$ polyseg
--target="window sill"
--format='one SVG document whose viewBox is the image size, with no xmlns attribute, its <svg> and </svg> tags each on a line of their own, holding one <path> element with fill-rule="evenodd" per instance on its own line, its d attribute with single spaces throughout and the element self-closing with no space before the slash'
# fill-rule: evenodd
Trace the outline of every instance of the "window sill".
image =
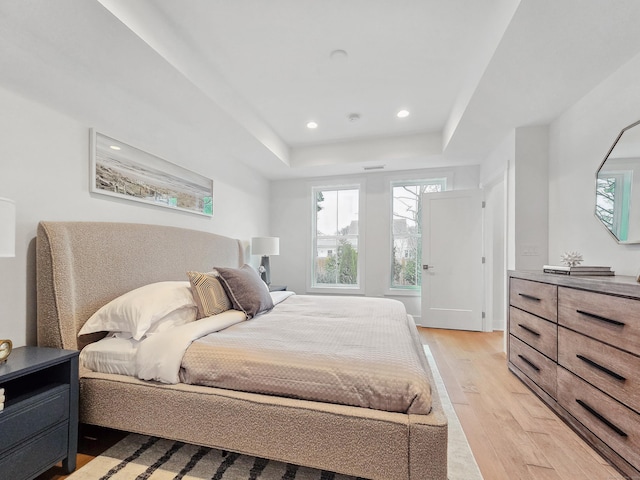
<svg viewBox="0 0 640 480">
<path fill-rule="evenodd" d="M 360 287 L 308 287 L 306 293 L 311 294 L 321 294 L 344 295 L 364 295 L 364 289 Z"/>
<path fill-rule="evenodd" d="M 396 296 L 417 297 L 421 297 L 421 289 L 416 290 L 410 289 L 399 289 L 401 288 L 395 289 L 391 288 L 386 290 L 385 296 L 392 296 L 390 297 Z"/>
</svg>

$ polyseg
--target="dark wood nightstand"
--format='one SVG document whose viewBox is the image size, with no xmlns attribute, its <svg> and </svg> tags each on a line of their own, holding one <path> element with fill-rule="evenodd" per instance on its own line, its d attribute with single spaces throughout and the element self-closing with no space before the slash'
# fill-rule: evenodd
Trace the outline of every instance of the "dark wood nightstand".
<svg viewBox="0 0 640 480">
<path fill-rule="evenodd" d="M 287 286 L 285 285 L 278 285 L 270 284 L 269 286 L 269 290 L 270 292 L 279 291 L 285 291 L 287 290 Z"/>
<path fill-rule="evenodd" d="M 0 477 L 15 480 L 31 480 L 60 461 L 67 474 L 75 470 L 78 434 L 78 399 L 79 393 L 78 370 L 78 351 L 36 347 L 19 347 L 14 350 L 6 362 L 0 365 L 0 388 L 4 388 L 5 401 L 4 408 L 0 413 Z"/>
</svg>

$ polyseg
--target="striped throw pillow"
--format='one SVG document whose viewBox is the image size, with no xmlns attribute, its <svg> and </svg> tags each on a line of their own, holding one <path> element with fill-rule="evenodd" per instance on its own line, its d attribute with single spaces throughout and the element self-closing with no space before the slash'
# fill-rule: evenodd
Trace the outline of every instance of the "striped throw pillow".
<svg viewBox="0 0 640 480">
<path fill-rule="evenodd" d="M 187 273 L 191 286 L 194 299 L 198 309 L 198 319 L 214 315 L 216 315 L 232 308 L 232 304 L 220 282 L 213 272 L 205 273 L 189 271 Z"/>
</svg>

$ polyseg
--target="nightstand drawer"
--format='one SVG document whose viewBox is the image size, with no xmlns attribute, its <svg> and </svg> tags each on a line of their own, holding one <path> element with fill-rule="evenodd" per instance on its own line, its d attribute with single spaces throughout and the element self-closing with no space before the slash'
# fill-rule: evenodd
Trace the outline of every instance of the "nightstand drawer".
<svg viewBox="0 0 640 480">
<path fill-rule="evenodd" d="M 510 334 L 509 340 L 510 344 L 509 353 L 509 360 L 553 398 L 556 398 L 556 386 L 557 364 L 536 350 Z"/>
<path fill-rule="evenodd" d="M 557 286 L 520 279 L 511 278 L 510 282 L 509 295 L 510 305 L 544 318 L 553 322 L 557 322 Z"/>
<path fill-rule="evenodd" d="M 0 459 L 0 471 L 3 479 L 29 479 L 41 473 L 65 457 L 67 453 L 68 433 L 69 426 L 68 423 L 63 423 L 15 449 Z"/>
<path fill-rule="evenodd" d="M 565 287 L 560 287 L 558 291 L 558 313 L 559 323 L 569 328 L 640 356 L 640 300 L 584 291 Z"/>
<path fill-rule="evenodd" d="M 68 419 L 69 413 L 69 385 L 60 385 L 53 388 L 49 388 L 38 394 L 11 403 L 0 415 L 0 452 L 12 447 L 39 432 Z"/>
<path fill-rule="evenodd" d="M 559 366 L 558 370 L 559 400 L 560 405 L 605 443 L 637 469 L 640 469 L 640 416 L 631 410 L 563 368 Z"/>
<path fill-rule="evenodd" d="M 567 369 L 630 407 L 640 412 L 640 379 L 637 374 L 640 370 L 640 358 L 628 353 L 562 327 L 558 327 L 558 335 L 559 363 Z"/>
<path fill-rule="evenodd" d="M 557 360 L 557 324 L 545 320 L 516 308 L 510 307 L 510 321 L 509 323 L 510 333 L 547 356 L 553 360 Z"/>
</svg>

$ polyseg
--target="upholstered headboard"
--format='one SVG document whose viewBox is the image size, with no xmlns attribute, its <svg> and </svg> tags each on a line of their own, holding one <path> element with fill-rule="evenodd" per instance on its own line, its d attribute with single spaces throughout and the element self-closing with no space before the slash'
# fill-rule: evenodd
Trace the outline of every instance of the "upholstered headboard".
<svg viewBox="0 0 640 480">
<path fill-rule="evenodd" d="M 38 345 L 69 349 L 80 349 L 84 345 L 78 342 L 77 333 L 89 317 L 103 305 L 130 290 L 154 282 L 166 280 L 187 280 L 186 271 L 209 271 L 215 266 L 241 266 L 244 260 L 242 246 L 238 240 L 210 233 L 172 227 L 126 223 L 78 222 L 42 222 L 38 225 L 36 246 Z"/>
</svg>

